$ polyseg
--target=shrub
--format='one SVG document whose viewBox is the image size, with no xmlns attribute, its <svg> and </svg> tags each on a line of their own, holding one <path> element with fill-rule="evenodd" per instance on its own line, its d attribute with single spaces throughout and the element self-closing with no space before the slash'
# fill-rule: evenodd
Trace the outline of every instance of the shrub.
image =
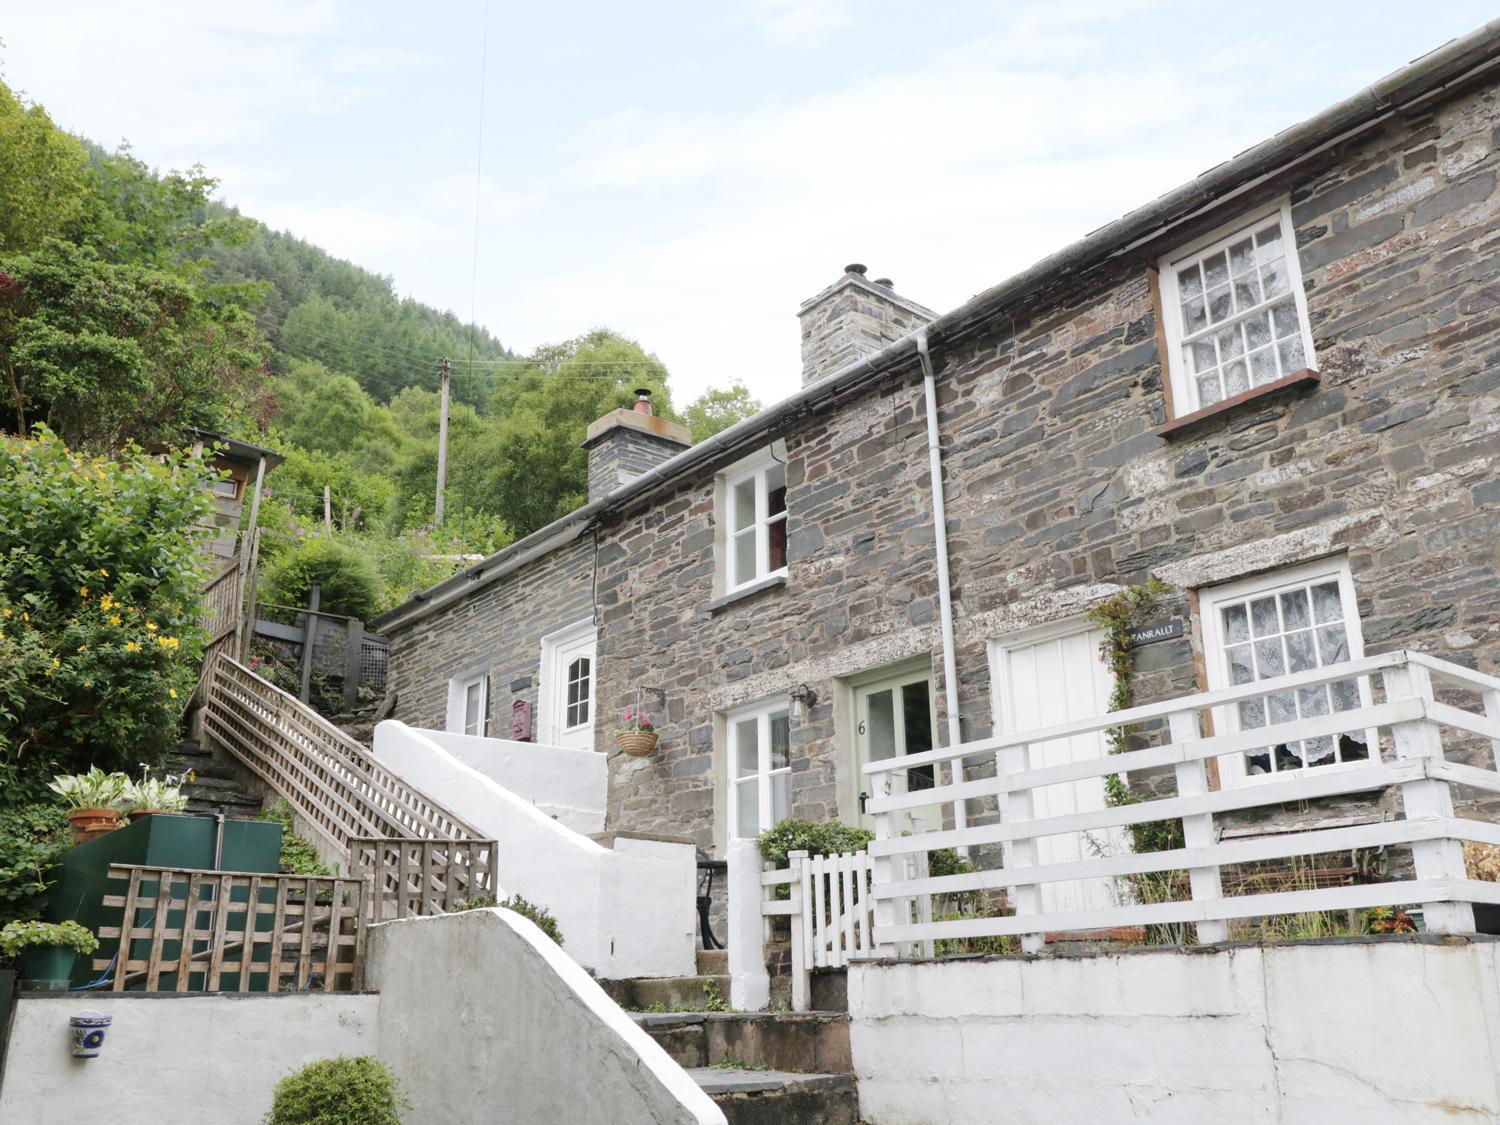
<svg viewBox="0 0 1500 1125">
<path fill-rule="evenodd" d="M 312 1063 L 282 1079 L 277 1086 L 272 1108 L 266 1119 L 269 1125 L 400 1125 L 400 1114 L 409 1104 L 399 1091 L 396 1078 L 384 1064 L 372 1057 L 341 1057 Z"/>
<path fill-rule="evenodd" d="M 196 680 L 200 641 L 197 618 L 201 583 L 200 522 L 210 509 L 202 463 L 178 454 L 159 459 L 131 446 L 109 461 L 70 451 L 44 428 L 33 438 L 0 437 L 0 793 L 7 804 L 36 800 L 51 776 L 97 766 L 107 770 L 156 761 L 176 739 L 178 721 Z"/>
<path fill-rule="evenodd" d="M 324 535 L 303 540 L 287 551 L 268 569 L 264 600 L 290 606 L 306 606 L 312 586 L 320 586 L 320 609 L 328 613 L 366 620 L 378 612 L 383 588 L 380 577 L 370 556 L 358 546 L 337 537 Z"/>
<path fill-rule="evenodd" d="M 295 832 L 293 825 L 293 814 L 291 808 L 285 800 L 279 798 L 261 813 L 257 820 L 279 823 L 282 828 L 279 868 L 282 873 L 307 876 L 321 876 L 332 875 L 336 872 L 321 860 L 313 844 Z"/>
<path fill-rule="evenodd" d="M 510 910 L 522 915 L 534 923 L 560 947 L 563 943 L 563 936 L 556 919 L 546 907 L 532 903 L 520 895 L 514 895 L 502 901 L 497 901 L 494 895 L 485 893 L 455 905 L 454 912 L 498 907 Z"/>
<path fill-rule="evenodd" d="M 795 850 L 805 850 L 812 856 L 830 855 L 862 851 L 875 836 L 871 831 L 836 821 L 818 822 L 806 820 L 788 819 L 761 833 L 758 841 L 762 857 L 782 867 L 788 864 L 788 853 Z"/>
<path fill-rule="evenodd" d="M 59 803 L 38 803 L 0 809 L 0 922 L 41 918 L 45 906 L 50 870 L 72 843 L 66 812 Z"/>
</svg>

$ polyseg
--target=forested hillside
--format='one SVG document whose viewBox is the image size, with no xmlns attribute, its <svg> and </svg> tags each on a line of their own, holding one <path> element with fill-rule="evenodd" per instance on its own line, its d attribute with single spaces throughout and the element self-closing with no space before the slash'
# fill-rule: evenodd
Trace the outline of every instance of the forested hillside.
<svg viewBox="0 0 1500 1125">
<path fill-rule="evenodd" d="M 271 599 L 299 603 L 312 582 L 344 591 L 331 610 L 367 617 L 451 572 L 466 556 L 487 553 L 577 507 L 586 497 L 586 458 L 579 446 L 589 421 L 632 400 L 635 386 L 651 387 L 659 413 L 687 422 L 699 441 L 760 407 L 742 385 L 711 391 L 679 410 L 673 404 L 668 370 L 636 342 L 609 330 L 580 324 L 578 337 L 517 357 L 485 330 L 396 293 L 391 279 L 334 257 L 289 233 L 274 232 L 215 197 L 217 182 L 200 168 L 159 174 L 123 148 L 111 153 L 73 136 L 0 83 L 0 427 L 18 433 L 46 425 L 71 446 L 108 455 L 133 443 L 156 449 L 178 444 L 187 426 L 199 426 L 275 447 L 286 455 L 263 495 L 264 571 Z M 451 356 L 453 376 L 445 521 L 434 527 L 440 359 Z M 324 487 L 331 493 L 330 518 L 325 521 Z"/>
</svg>

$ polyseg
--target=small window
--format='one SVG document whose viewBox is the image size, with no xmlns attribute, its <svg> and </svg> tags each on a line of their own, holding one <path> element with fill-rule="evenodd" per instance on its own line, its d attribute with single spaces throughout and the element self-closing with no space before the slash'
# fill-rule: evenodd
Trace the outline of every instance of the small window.
<svg viewBox="0 0 1500 1125">
<path fill-rule="evenodd" d="M 790 728 L 789 709 L 784 703 L 766 704 L 733 713 L 728 717 L 729 813 L 731 838 L 750 838 L 789 816 L 790 762 Z"/>
<path fill-rule="evenodd" d="M 449 732 L 482 737 L 487 736 L 488 678 L 483 672 L 453 678 L 449 682 L 449 700 L 447 728 Z"/>
<path fill-rule="evenodd" d="M 1175 417 L 1193 413 L 1315 366 L 1307 312 L 1289 210 L 1284 206 L 1207 245 L 1167 257 L 1161 264 L 1161 289 Z"/>
<path fill-rule="evenodd" d="M 568 666 L 566 673 L 567 679 L 566 690 L 565 725 L 570 730 L 586 725 L 590 720 L 591 682 L 591 659 L 582 656 L 573 660 Z"/>
<path fill-rule="evenodd" d="M 725 475 L 722 512 L 725 535 L 724 589 L 726 593 L 743 588 L 761 580 L 785 572 L 787 564 L 786 464 L 769 453 L 753 465 Z"/>
<path fill-rule="evenodd" d="M 239 498 L 239 482 L 231 478 L 219 478 L 212 481 L 209 486 L 210 491 L 220 496 L 232 499 Z"/>
<path fill-rule="evenodd" d="M 1210 684 L 1213 689 L 1238 686 L 1356 660 L 1364 655 L 1351 575 L 1345 560 L 1335 560 L 1204 591 L 1200 600 Z M 1358 677 L 1252 697 L 1220 710 L 1229 730 L 1246 730 L 1357 709 L 1368 703 L 1368 684 Z M 1289 740 L 1238 755 L 1226 773 L 1252 778 L 1369 760 L 1372 741 L 1367 731 L 1355 731 L 1338 735 Z"/>
</svg>

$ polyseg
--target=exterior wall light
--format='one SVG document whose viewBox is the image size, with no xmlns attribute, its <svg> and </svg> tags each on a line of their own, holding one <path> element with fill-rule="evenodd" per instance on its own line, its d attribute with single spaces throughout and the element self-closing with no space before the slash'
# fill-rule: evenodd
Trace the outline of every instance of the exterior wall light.
<svg viewBox="0 0 1500 1125">
<path fill-rule="evenodd" d="M 790 699 L 792 716 L 799 723 L 806 720 L 811 708 L 817 701 L 817 694 L 805 683 L 801 683 L 790 692 Z"/>
</svg>

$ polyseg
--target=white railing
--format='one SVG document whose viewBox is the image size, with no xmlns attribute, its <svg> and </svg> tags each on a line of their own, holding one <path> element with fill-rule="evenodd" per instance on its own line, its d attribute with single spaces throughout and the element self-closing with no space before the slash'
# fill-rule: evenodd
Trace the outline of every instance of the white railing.
<svg viewBox="0 0 1500 1125">
<path fill-rule="evenodd" d="M 868 849 L 873 861 L 876 955 L 893 956 L 907 943 L 1016 934 L 1027 951 L 1040 949 L 1045 933 L 1192 923 L 1203 943 L 1225 939 L 1229 920 L 1396 905 L 1420 905 L 1429 931 L 1472 932 L 1474 903 L 1500 904 L 1500 884 L 1466 878 L 1463 842 L 1500 845 L 1500 824 L 1455 815 L 1453 786 L 1500 795 L 1500 680 L 1416 652 L 1397 652 L 1179 699 L 866 765 L 878 795 L 869 802 L 877 836 Z M 1225 895 L 1224 869 L 1349 850 L 1409 846 L 1416 876 L 1357 885 Z M 1399 789 L 1402 819 L 1236 840 L 1220 840 L 1214 819 L 1224 813 L 1383 790 Z M 1207 764 L 1294 741 L 1354 734 L 1369 747 L 1365 761 L 1270 774 L 1211 790 Z M 1223 730 L 1228 711 L 1241 701 L 1351 679 L 1361 680 L 1363 707 L 1244 731 L 1203 736 L 1205 716 Z M 1119 806 L 1034 819 L 1031 795 L 1041 787 L 1168 767 L 1175 773 L 1175 794 Z M 1187 871 L 1188 898 L 1152 903 L 1125 901 L 1114 907 L 1046 911 L 1041 890 L 1047 883 Z M 1039 863 L 1037 841 L 1045 836 L 1092 833 L 1160 820 L 1181 820 L 1185 846 L 1167 851 Z M 1166 744 L 1045 768 L 1031 768 L 1028 747 L 1058 739 L 1166 720 Z M 1014 915 L 913 922 L 906 903 L 972 891 L 1005 891 Z M 907 809 L 993 798 L 1000 814 L 993 822 L 902 836 L 898 819 Z M 1001 865 L 943 877 L 912 877 L 905 866 L 909 858 L 936 849 L 999 845 Z M 898 792 L 898 773 L 924 764 L 992 757 L 996 775 L 909 793 Z M 1492 761 L 1489 768 L 1446 759 L 1450 748 Z M 1479 697 L 1477 711 L 1446 701 Z"/>
</svg>

